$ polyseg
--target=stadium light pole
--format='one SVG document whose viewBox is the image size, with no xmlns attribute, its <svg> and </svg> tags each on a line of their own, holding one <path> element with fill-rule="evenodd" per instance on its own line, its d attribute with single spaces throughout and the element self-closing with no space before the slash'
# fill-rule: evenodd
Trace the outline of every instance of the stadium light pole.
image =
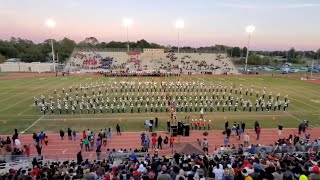
<svg viewBox="0 0 320 180">
<path fill-rule="evenodd" d="M 248 40 L 247 49 L 245 63 L 245 73 L 247 73 L 247 65 L 249 53 L 250 44 L 251 32 L 252 34 L 255 30 L 255 26 L 251 25 L 250 25 L 246 27 L 246 31 L 248 34 Z"/>
<path fill-rule="evenodd" d="M 52 29 L 55 27 L 56 23 L 54 20 L 50 19 L 48 19 L 47 21 L 46 19 L 46 24 L 50 30 L 50 38 L 51 42 L 52 56 L 54 71 L 55 72 L 56 72 L 55 61 L 55 57 L 53 44 L 52 33 Z"/>
<path fill-rule="evenodd" d="M 129 31 L 128 33 L 129 29 L 129 26 L 133 25 L 132 24 L 132 19 L 130 18 L 124 18 L 123 21 L 123 25 L 125 26 L 126 30 L 127 45 L 127 51 L 128 53 L 130 48 L 129 45 L 129 39 L 128 35 Z"/>
<path fill-rule="evenodd" d="M 183 29 L 184 27 L 184 21 L 182 20 L 177 20 L 176 23 L 176 27 L 178 31 L 178 54 L 180 51 L 180 29 Z"/>
</svg>

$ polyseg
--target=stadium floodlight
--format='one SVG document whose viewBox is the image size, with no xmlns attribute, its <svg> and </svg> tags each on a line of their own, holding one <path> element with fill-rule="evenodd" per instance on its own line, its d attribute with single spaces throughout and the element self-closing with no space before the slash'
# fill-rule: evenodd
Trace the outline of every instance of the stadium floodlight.
<svg viewBox="0 0 320 180">
<path fill-rule="evenodd" d="M 182 20 L 177 20 L 176 23 L 176 27 L 178 31 L 178 54 L 180 51 L 179 52 L 180 49 L 180 29 L 183 29 L 184 27 L 184 21 Z"/>
<path fill-rule="evenodd" d="M 247 49 L 245 62 L 245 66 L 244 70 L 246 74 L 247 72 L 247 65 L 249 52 L 250 44 L 251 32 L 252 34 L 255 30 L 255 26 L 251 25 L 250 25 L 246 27 L 246 31 L 248 34 L 248 40 Z"/>
<path fill-rule="evenodd" d="M 53 19 L 47 19 L 45 23 L 49 28 L 50 30 L 50 38 L 51 42 L 52 56 L 53 64 L 54 72 L 56 72 L 55 63 L 55 57 L 53 44 L 52 33 L 52 29 L 55 27 L 56 23 Z"/>
<path fill-rule="evenodd" d="M 253 33 L 255 30 L 255 26 L 251 25 L 250 25 L 246 27 L 246 32 L 249 33 Z"/>
<path fill-rule="evenodd" d="M 129 27 L 131 26 L 133 21 L 132 20 L 131 18 L 124 18 L 123 21 L 123 25 L 125 26 L 126 30 L 127 44 L 127 50 L 129 53 L 129 46 L 128 31 Z"/>
</svg>

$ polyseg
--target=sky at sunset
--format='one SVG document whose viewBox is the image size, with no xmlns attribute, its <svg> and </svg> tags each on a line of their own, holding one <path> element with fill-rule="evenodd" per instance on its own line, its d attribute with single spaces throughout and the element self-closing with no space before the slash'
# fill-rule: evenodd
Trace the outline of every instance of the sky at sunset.
<svg viewBox="0 0 320 180">
<path fill-rule="evenodd" d="M 129 30 L 129 40 L 134 41 L 142 39 L 164 45 L 177 45 L 177 38 L 178 32 L 175 26 L 175 21 L 181 18 L 184 22 L 184 28 L 180 30 L 180 45 L 197 47 L 218 44 L 233 46 L 246 46 L 248 35 L 245 31 L 247 25 L 254 25 L 256 30 L 251 37 L 252 48 L 256 50 L 286 50 L 292 47 L 301 50 L 315 50 L 320 48 L 320 0 L 200 0 L 83 0 L 0 0 L 0 39 L 10 39 L 10 37 L 19 37 L 33 40 L 35 42 L 40 42 L 50 37 L 49 29 L 45 24 L 46 19 L 51 18 L 57 22 L 53 32 L 53 39 L 60 39 L 67 37 L 79 41 L 93 35 L 100 41 L 126 41 L 126 29 L 122 23 L 123 18 L 130 17 L 133 22 Z"/>
</svg>

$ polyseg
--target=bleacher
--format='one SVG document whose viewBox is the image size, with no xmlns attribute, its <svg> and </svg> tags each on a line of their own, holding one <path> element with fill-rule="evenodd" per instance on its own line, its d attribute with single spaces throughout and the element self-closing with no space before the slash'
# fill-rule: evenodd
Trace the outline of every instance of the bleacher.
<svg viewBox="0 0 320 180">
<path fill-rule="evenodd" d="M 111 71 L 116 72 L 150 72 L 159 71 L 163 73 L 198 74 L 221 74 L 225 73 L 230 74 L 237 74 L 238 72 L 230 59 L 223 53 L 182 53 L 166 52 L 162 49 L 143 49 L 143 51 L 135 50 L 129 52 L 113 51 L 111 49 L 107 51 L 101 50 L 75 49 L 69 59 L 65 68 L 65 71 L 74 72 L 101 72 Z"/>
</svg>

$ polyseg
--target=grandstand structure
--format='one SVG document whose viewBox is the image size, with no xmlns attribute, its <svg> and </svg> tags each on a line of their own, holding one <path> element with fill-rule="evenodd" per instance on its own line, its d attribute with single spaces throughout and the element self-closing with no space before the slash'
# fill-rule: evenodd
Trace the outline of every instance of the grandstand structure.
<svg viewBox="0 0 320 180">
<path fill-rule="evenodd" d="M 188 52 L 177 53 L 163 49 L 136 49 L 126 53 L 125 50 L 111 49 L 104 50 L 100 49 L 92 50 L 94 49 L 75 49 L 72 53 L 65 67 L 65 71 L 72 72 L 78 72 L 82 73 L 91 72 L 117 72 L 134 73 L 155 72 L 168 73 L 191 74 L 237 74 L 238 72 L 231 60 L 226 53 L 201 53 L 197 52 L 187 53 Z"/>
</svg>

